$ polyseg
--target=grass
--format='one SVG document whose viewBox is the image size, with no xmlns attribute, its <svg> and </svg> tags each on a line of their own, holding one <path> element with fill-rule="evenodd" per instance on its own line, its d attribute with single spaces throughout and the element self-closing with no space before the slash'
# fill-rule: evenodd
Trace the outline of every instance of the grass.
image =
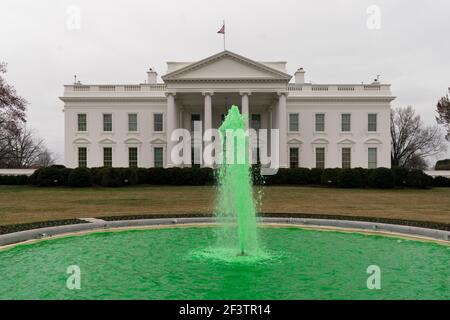
<svg viewBox="0 0 450 320">
<path fill-rule="evenodd" d="M 161 214 L 187 214 L 212 213 L 214 206 L 214 187 L 202 186 L 160 187 L 156 186 L 119 188 L 89 188 L 81 189 L 59 188 L 40 188 L 28 186 L 0 186 L 0 225 L 17 224 L 51 220 L 122 215 Z M 343 189 L 289 186 L 272 186 L 264 188 L 262 212 L 269 213 L 301 213 L 347 215 L 410 220 L 444 223 L 450 223 L 450 188 L 436 188 L 429 190 L 411 190 L 407 189 L 385 190 Z"/>
</svg>

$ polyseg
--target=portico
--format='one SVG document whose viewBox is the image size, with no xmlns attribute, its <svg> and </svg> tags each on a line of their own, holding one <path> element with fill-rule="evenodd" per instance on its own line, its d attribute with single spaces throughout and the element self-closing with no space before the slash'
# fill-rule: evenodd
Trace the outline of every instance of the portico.
<svg viewBox="0 0 450 320">
<path fill-rule="evenodd" d="M 186 65 L 182 63 L 168 62 L 168 73 L 162 77 L 167 86 L 167 118 L 168 126 L 167 141 L 169 141 L 171 129 L 177 127 L 192 130 L 191 121 L 200 120 L 203 124 L 203 130 L 219 127 L 230 106 L 234 104 L 239 106 L 241 112 L 247 119 L 246 128 L 252 127 L 252 123 L 260 129 L 281 129 L 281 138 L 286 134 L 286 123 L 280 119 L 286 119 L 286 109 L 287 85 L 292 77 L 284 71 L 284 62 L 259 63 L 228 51 L 225 51 L 198 62 Z M 281 166 L 287 166 L 286 157 L 280 157 Z M 280 138 L 280 145 L 284 145 L 286 139 Z M 279 151 L 282 154 L 286 153 L 285 147 Z M 274 121 L 273 116 L 281 121 Z"/>
</svg>

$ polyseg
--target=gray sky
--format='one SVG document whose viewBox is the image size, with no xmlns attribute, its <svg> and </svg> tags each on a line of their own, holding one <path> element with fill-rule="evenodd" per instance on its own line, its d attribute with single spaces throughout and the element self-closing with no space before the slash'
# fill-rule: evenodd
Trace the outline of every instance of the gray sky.
<svg viewBox="0 0 450 320">
<path fill-rule="evenodd" d="M 146 68 L 153 66 L 161 76 L 166 70 L 165 62 L 170 60 L 195 61 L 223 50 L 222 36 L 216 33 L 221 26 L 222 20 L 226 19 L 227 49 L 256 60 L 279 60 L 288 62 L 288 70 L 292 75 L 299 66 L 305 67 L 307 81 L 330 83 L 354 83 L 369 82 L 379 73 L 383 83 L 391 83 L 395 99 L 393 106 L 413 105 L 427 123 L 434 124 L 435 106 L 438 99 L 446 93 L 450 83 L 450 1 L 446 0 L 281 0 L 277 1 L 253 0 L 164 0 L 152 1 L 124 0 L 120 1 L 104 0 L 0 0 L 0 60 L 8 63 L 7 79 L 30 103 L 28 110 L 28 124 L 46 139 L 48 145 L 59 157 L 59 162 L 63 162 L 63 104 L 58 98 L 63 93 L 63 84 L 72 83 L 74 73 L 84 83 L 139 83 L 144 81 Z M 380 7 L 381 21 L 380 29 L 369 29 L 366 22 L 370 15 L 366 11 L 371 4 Z M 70 28 L 70 14 L 67 10 L 72 5 L 80 9 L 80 28 Z"/>
</svg>

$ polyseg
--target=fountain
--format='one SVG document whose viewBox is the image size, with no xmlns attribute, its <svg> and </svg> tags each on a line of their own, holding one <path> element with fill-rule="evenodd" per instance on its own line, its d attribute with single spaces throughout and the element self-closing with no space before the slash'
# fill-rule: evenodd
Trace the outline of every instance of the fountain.
<svg viewBox="0 0 450 320">
<path fill-rule="evenodd" d="M 226 231 L 222 229 L 219 238 L 219 243 L 233 243 L 233 239 L 237 239 L 231 234 L 237 227 L 239 255 L 243 255 L 256 253 L 257 249 L 256 209 L 253 195 L 249 156 L 248 157 L 249 138 L 245 134 L 245 117 L 240 114 L 237 106 L 233 105 L 230 109 L 219 129 L 221 134 L 222 152 L 222 162 L 216 172 L 218 188 L 217 203 L 215 215 L 219 222 L 226 223 L 231 221 L 236 228 L 227 224 Z"/>
</svg>

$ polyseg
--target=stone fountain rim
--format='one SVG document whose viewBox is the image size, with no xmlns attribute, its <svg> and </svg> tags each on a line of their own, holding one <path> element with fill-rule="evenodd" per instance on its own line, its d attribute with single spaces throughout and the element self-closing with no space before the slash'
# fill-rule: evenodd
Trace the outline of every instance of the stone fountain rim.
<svg viewBox="0 0 450 320">
<path fill-rule="evenodd" d="M 179 218 L 159 218 L 128 220 L 105 221 L 105 220 L 93 218 L 85 218 L 86 223 L 74 224 L 40 228 L 22 231 L 0 235 L 0 250 L 23 243 L 33 242 L 46 239 L 97 232 L 128 230 L 133 229 L 177 227 L 186 226 L 208 226 L 217 224 L 216 218 L 210 217 L 181 217 Z M 371 234 L 377 234 L 401 238 L 405 238 L 422 241 L 432 241 L 450 245 L 450 231 L 411 226 L 382 223 L 362 221 L 327 219 L 284 217 L 259 217 L 259 222 L 266 226 L 285 227 L 294 227 L 332 231 L 336 231 Z"/>
</svg>

